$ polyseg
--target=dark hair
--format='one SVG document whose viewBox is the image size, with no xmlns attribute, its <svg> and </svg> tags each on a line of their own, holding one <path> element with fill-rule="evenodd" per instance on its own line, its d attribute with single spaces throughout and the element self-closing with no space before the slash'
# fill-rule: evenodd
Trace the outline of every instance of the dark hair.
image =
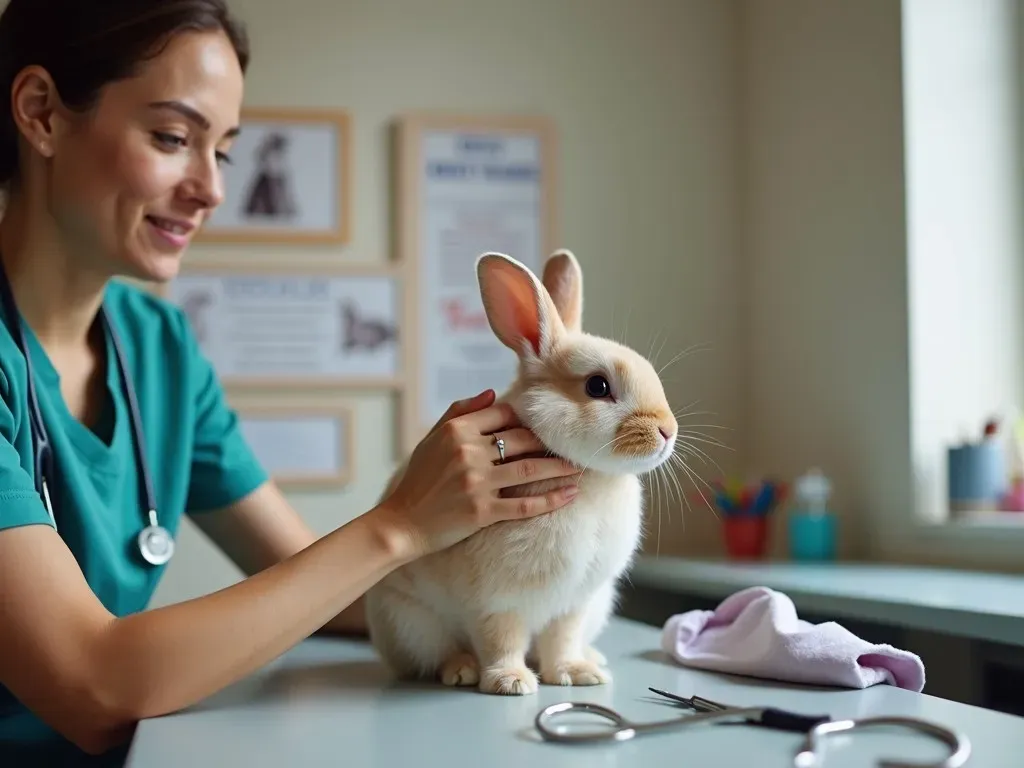
<svg viewBox="0 0 1024 768">
<path fill-rule="evenodd" d="M 64 105 L 76 110 L 87 110 L 95 104 L 102 88 L 109 83 L 133 76 L 140 64 L 158 54 L 175 34 L 186 31 L 223 31 L 231 41 L 244 74 L 249 62 L 248 38 L 244 26 L 230 14 L 225 0 L 18 0 L 11 0 L 0 16 L 0 83 L 6 91 L 0 102 L 0 185 L 9 185 L 19 174 L 18 133 L 11 110 L 11 90 L 15 76 L 26 66 L 38 65 L 50 72 Z"/>
</svg>

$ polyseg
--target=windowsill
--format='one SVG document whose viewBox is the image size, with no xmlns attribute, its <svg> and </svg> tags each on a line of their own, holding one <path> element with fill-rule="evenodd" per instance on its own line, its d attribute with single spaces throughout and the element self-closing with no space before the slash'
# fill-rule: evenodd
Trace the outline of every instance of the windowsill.
<svg viewBox="0 0 1024 768">
<path fill-rule="evenodd" d="M 1018 512 L 985 512 L 960 513 L 948 520 L 936 523 L 918 522 L 914 525 L 915 532 L 931 537 L 946 539 L 960 539 L 967 538 L 976 539 L 997 538 L 1001 541 L 1011 540 L 1016 541 L 1024 541 L 1024 513 Z"/>
<path fill-rule="evenodd" d="M 1009 575 L 1024 579 L 1024 516 L 1020 513 L 999 513 L 986 512 L 937 522 L 896 517 L 888 528 L 884 528 L 872 537 L 870 559 L 877 562 L 927 565 L 959 572 L 967 570 L 996 575 Z M 1024 606 L 1024 593 L 1020 597 Z"/>
<path fill-rule="evenodd" d="M 805 563 L 772 560 L 749 562 L 672 557 L 641 556 L 627 578 L 632 586 L 720 600 L 740 590 L 755 586 L 765 586 L 787 594 L 800 610 L 878 622 L 973 639 L 1024 646 L 1024 577 L 1018 576 L 937 568 L 861 562 Z"/>
<path fill-rule="evenodd" d="M 1024 530 L 1024 512 L 986 511 L 961 512 L 943 524 L 949 526 L 975 528 L 979 527 L 986 528 L 995 528 L 1001 530 L 1012 528 Z"/>
</svg>

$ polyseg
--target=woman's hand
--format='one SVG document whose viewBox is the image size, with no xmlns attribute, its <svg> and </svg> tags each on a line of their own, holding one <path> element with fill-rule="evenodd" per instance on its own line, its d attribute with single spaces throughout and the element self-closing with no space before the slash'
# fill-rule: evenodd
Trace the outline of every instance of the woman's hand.
<svg viewBox="0 0 1024 768">
<path fill-rule="evenodd" d="M 505 499 L 501 493 L 504 488 L 542 480 L 563 479 L 579 471 L 573 465 L 559 458 L 514 458 L 527 454 L 543 451 L 544 447 L 532 432 L 522 427 L 511 407 L 505 404 L 494 405 L 494 392 L 489 390 L 471 399 L 454 403 L 414 450 L 403 475 L 390 495 L 376 511 L 385 515 L 408 546 L 409 555 L 414 558 L 451 546 L 482 528 L 499 521 L 529 518 L 556 510 L 567 504 L 576 494 L 576 484 L 568 480 L 558 483 L 558 487 L 542 495 Z M 506 463 L 500 463 L 495 437 L 504 439 Z"/>
</svg>

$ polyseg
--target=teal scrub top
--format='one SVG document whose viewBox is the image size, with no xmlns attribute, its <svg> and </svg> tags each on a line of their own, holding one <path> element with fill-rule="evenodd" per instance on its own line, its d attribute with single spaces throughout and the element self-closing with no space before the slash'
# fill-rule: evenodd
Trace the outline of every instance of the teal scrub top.
<svg viewBox="0 0 1024 768">
<path fill-rule="evenodd" d="M 104 297 L 109 316 L 121 338 L 126 367 L 133 381 L 146 440 L 145 448 L 161 524 L 176 535 L 184 514 L 197 514 L 228 505 L 255 490 L 268 478 L 244 439 L 236 413 L 228 405 L 213 368 L 201 352 L 184 313 L 170 302 L 130 285 L 112 281 Z M 129 410 L 111 341 L 107 336 L 106 407 L 95 432 L 72 417 L 60 393 L 59 376 L 33 332 L 22 323 L 34 371 L 37 396 L 54 452 L 56 478 L 49 485 L 59 533 L 71 550 L 96 596 L 113 615 L 121 616 L 145 610 L 166 566 L 156 567 L 142 561 L 135 538 L 145 524 Z M 10 317 L 0 324 L 0 529 L 33 524 L 53 525 L 34 484 L 34 467 L 24 359 L 10 333 Z M 55 758 L 62 766 L 93 763 L 23 706 L 0 685 L 0 765 L 42 765 Z M 8 761 L 16 753 L 31 762 Z"/>
</svg>

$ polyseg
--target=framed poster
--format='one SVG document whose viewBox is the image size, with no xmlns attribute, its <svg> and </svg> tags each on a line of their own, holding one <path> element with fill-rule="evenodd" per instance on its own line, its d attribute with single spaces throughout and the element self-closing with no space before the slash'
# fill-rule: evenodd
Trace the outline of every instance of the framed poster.
<svg viewBox="0 0 1024 768">
<path fill-rule="evenodd" d="M 408 448 L 442 415 L 452 401 L 470 396 L 490 387 L 500 392 L 513 379 L 517 365 L 516 356 L 495 338 L 484 314 L 474 262 L 484 251 L 499 251 L 518 259 L 540 275 L 545 258 L 556 248 L 555 178 L 556 164 L 553 126 L 545 119 L 525 117 L 468 117 L 437 115 L 410 115 L 401 120 L 397 128 L 398 196 L 398 260 L 415 289 L 410 306 L 413 320 L 408 331 L 417 335 L 416 344 L 410 348 L 410 369 L 416 373 L 409 383 L 405 442 Z"/>
<path fill-rule="evenodd" d="M 235 408 L 240 418 L 242 432 L 259 461 L 277 484 L 284 488 L 340 487 L 346 485 L 354 476 L 353 414 L 346 408 L 324 408 L 309 406 L 276 406 Z"/>
<path fill-rule="evenodd" d="M 230 150 L 231 162 L 222 165 L 226 196 L 196 236 L 196 242 L 347 243 L 350 237 L 351 187 L 351 137 L 349 115 L 342 111 L 248 109 L 242 112 L 241 129 Z"/>
<path fill-rule="evenodd" d="M 393 269 L 347 266 L 344 270 L 255 266 L 248 270 L 205 263 L 182 271 L 163 291 L 164 296 L 186 312 L 201 349 L 210 360 L 225 387 L 401 387 L 404 342 L 402 332 L 405 295 L 399 274 Z"/>
</svg>

